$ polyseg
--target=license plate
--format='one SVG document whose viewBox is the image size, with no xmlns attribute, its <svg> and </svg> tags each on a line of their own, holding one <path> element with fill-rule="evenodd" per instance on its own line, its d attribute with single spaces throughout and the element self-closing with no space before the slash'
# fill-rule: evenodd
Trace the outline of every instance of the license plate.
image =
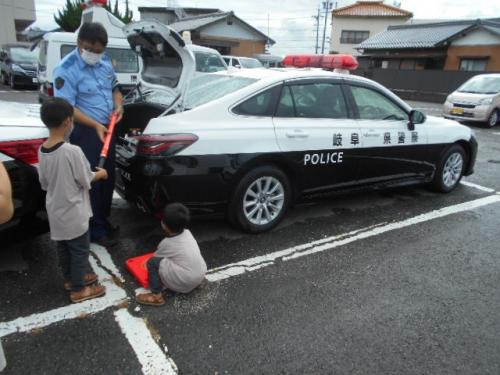
<svg viewBox="0 0 500 375">
<path fill-rule="evenodd" d="M 462 115 L 464 114 L 464 110 L 463 108 L 453 107 L 451 113 L 454 114 L 458 115 Z"/>
<path fill-rule="evenodd" d="M 32 78 L 32 82 L 34 83 L 38 83 L 38 79 L 36 78 Z"/>
</svg>

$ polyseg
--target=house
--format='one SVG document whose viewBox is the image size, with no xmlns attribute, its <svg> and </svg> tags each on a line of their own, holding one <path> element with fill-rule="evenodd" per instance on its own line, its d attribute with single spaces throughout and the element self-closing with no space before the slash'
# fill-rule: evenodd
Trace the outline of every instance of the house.
<svg viewBox="0 0 500 375">
<path fill-rule="evenodd" d="M 216 49 L 222 54 L 226 55 L 249 56 L 265 53 L 266 47 L 276 42 L 268 36 L 238 17 L 232 12 L 223 12 L 217 9 L 207 8 L 156 8 L 140 7 L 141 20 L 156 20 L 166 24 L 181 34 L 185 31 L 190 31 L 192 43 Z"/>
<path fill-rule="evenodd" d="M 10 43 L 12 43 L 25 40 L 25 36 L 21 33 L 36 20 L 36 16 L 34 0 L 18 0 L 14 1 L 3 1 L 0 5 L 1 10 L 0 15 L 0 45 Z"/>
<path fill-rule="evenodd" d="M 361 67 L 369 66 L 377 68 L 409 70 L 428 70 L 433 69 L 450 71 L 454 70 L 471 71 L 500 71 L 500 19 L 479 19 L 475 20 L 464 20 L 391 26 L 386 30 L 362 42 L 356 47 L 363 55 L 359 58 Z"/>
<path fill-rule="evenodd" d="M 386 4 L 382 1 L 358 1 L 354 4 L 332 10 L 332 26 L 330 48 L 330 53 L 341 53 L 357 55 L 360 53 L 354 48 L 360 43 L 372 36 L 387 29 L 387 26 L 405 24 L 412 17 L 412 13 L 408 11 Z"/>
</svg>

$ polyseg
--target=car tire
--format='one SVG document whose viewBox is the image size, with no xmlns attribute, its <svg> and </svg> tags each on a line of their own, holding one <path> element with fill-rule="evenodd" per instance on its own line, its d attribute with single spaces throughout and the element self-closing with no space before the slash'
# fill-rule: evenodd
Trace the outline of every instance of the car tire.
<svg viewBox="0 0 500 375">
<path fill-rule="evenodd" d="M 499 111 L 498 109 L 494 109 L 488 118 L 487 122 L 487 126 L 490 128 L 495 126 L 499 121 Z"/>
<path fill-rule="evenodd" d="M 249 233 L 259 233 L 267 231 L 273 228 L 281 221 L 287 210 L 290 204 L 291 198 L 291 191 L 289 179 L 285 173 L 280 169 L 274 166 L 262 166 L 252 170 L 242 177 L 235 189 L 228 207 L 228 217 L 231 223 Z"/>
<path fill-rule="evenodd" d="M 16 89 L 17 87 L 16 83 L 15 82 L 14 77 L 11 73 L 9 80 L 9 85 L 11 89 Z"/>
<path fill-rule="evenodd" d="M 431 188 L 435 191 L 443 193 L 448 193 L 455 189 L 462 177 L 466 164 L 466 153 L 463 147 L 457 144 L 455 144 L 448 148 L 440 160 L 433 180 L 431 183 Z"/>
</svg>

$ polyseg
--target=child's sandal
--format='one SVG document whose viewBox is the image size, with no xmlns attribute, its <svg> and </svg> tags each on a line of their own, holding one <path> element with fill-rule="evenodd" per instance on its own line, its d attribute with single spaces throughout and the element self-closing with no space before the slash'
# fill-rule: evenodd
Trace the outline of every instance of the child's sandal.
<svg viewBox="0 0 500 375">
<path fill-rule="evenodd" d="M 157 306 L 161 306 L 165 304 L 165 300 L 162 294 L 147 293 L 136 295 L 136 299 L 138 303 L 145 305 Z"/>
</svg>

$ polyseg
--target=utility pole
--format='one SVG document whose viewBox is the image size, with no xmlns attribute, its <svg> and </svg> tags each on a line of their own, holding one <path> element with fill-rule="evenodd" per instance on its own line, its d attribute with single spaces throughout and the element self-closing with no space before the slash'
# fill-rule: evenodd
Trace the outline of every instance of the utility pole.
<svg viewBox="0 0 500 375">
<path fill-rule="evenodd" d="M 331 10 L 333 6 L 333 2 L 325 1 L 322 2 L 322 3 L 324 11 L 325 11 L 325 21 L 323 33 L 322 48 L 321 52 L 322 54 L 324 53 L 325 41 L 327 24 L 328 16 L 329 11 Z"/>
<path fill-rule="evenodd" d="M 315 50 L 315 54 L 319 53 L 318 52 L 319 46 L 319 28 L 321 15 L 320 14 L 320 8 L 318 7 L 317 11 L 317 15 L 312 17 L 315 19 L 316 23 L 316 39 Z"/>
</svg>

